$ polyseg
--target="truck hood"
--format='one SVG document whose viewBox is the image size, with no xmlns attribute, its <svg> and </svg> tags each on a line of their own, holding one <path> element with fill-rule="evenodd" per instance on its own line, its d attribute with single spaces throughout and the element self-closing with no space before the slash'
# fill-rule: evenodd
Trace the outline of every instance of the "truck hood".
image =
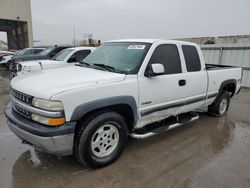
<svg viewBox="0 0 250 188">
<path fill-rule="evenodd" d="M 16 61 L 21 61 L 19 60 L 24 61 L 29 61 L 36 60 L 49 59 L 49 57 L 45 55 L 40 55 L 36 54 L 38 55 L 30 55 L 16 56 L 12 57 L 12 59 Z"/>
<path fill-rule="evenodd" d="M 62 61 L 46 60 L 36 60 L 34 61 L 26 61 L 20 62 L 18 63 L 22 65 L 22 67 L 28 66 L 29 67 L 31 71 L 42 70 L 41 66 L 40 66 L 39 62 L 41 62 L 44 69 L 52 68 L 57 67 L 63 66 L 64 65 L 68 63 Z"/>
<path fill-rule="evenodd" d="M 121 74 L 89 68 L 76 66 L 67 66 L 53 69 L 43 70 L 32 72 L 15 77 L 11 82 L 11 87 L 14 89 L 26 94 L 40 98 L 46 99 L 50 99 L 55 94 L 74 89 L 84 87 L 91 87 L 91 86 L 103 84 L 123 81 L 127 75 Z"/>
<path fill-rule="evenodd" d="M 60 61 L 48 60 L 33 60 L 31 61 L 25 61 L 19 62 L 22 66 L 26 66 L 39 65 L 39 67 L 41 66 L 37 63 L 41 62 L 42 64 L 55 63 Z"/>
</svg>

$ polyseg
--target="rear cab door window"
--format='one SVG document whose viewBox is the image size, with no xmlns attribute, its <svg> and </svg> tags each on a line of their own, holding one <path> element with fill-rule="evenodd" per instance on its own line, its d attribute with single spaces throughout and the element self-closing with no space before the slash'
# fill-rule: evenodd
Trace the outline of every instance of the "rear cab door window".
<svg viewBox="0 0 250 188">
<path fill-rule="evenodd" d="M 195 46 L 187 45 L 182 45 L 182 48 L 185 60 L 187 71 L 187 72 L 191 72 L 200 71 L 201 69 L 201 64 L 199 55 Z"/>
<path fill-rule="evenodd" d="M 186 99 L 187 108 L 190 110 L 201 107 L 204 103 L 206 98 L 207 86 L 207 75 L 206 71 L 201 68 L 202 67 L 200 57 L 196 46 L 190 45 L 182 45 L 182 49 L 184 57 L 187 72 L 186 73 L 187 84 Z"/>
</svg>

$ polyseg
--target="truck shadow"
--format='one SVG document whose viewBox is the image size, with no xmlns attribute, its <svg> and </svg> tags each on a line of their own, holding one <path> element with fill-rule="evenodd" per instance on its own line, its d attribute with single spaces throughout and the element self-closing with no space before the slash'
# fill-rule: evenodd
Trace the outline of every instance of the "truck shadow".
<svg viewBox="0 0 250 188">
<path fill-rule="evenodd" d="M 190 177 L 201 167 L 207 164 L 217 156 L 228 146 L 233 139 L 234 123 L 226 117 L 220 118 L 214 118 L 201 114 L 200 119 L 194 123 L 183 126 L 157 136 L 152 137 L 144 140 L 138 140 L 130 139 L 125 150 L 121 156 L 114 164 L 98 170 L 90 170 L 78 164 L 73 157 L 64 157 L 60 158 L 50 155 L 35 151 L 27 151 L 22 154 L 15 163 L 12 170 L 13 180 L 13 187 L 78 187 L 82 186 L 87 187 L 126 187 L 130 186 L 137 187 L 157 187 L 165 185 L 178 187 L 186 185 Z"/>
</svg>

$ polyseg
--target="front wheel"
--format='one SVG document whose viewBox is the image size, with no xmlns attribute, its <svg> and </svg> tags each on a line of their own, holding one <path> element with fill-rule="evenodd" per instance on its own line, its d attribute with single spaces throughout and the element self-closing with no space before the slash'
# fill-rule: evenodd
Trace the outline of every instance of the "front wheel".
<svg viewBox="0 0 250 188">
<path fill-rule="evenodd" d="M 6 62 L 4 66 L 8 69 L 6 70 L 10 70 L 10 61 L 7 62 L 7 64 Z"/>
<path fill-rule="evenodd" d="M 212 115 L 218 116 L 222 116 L 225 115 L 229 107 L 230 101 L 230 94 L 229 92 L 226 92 L 222 93 L 218 99 L 212 104 L 208 107 L 208 113 Z"/>
<path fill-rule="evenodd" d="M 115 161 L 119 156 L 123 150 L 127 140 L 127 127 L 125 119 L 119 114 L 114 112 L 106 112 L 93 116 L 87 121 L 83 124 L 76 138 L 76 144 L 74 153 L 77 159 L 80 163 L 92 168 L 99 168 L 107 165 Z"/>
</svg>

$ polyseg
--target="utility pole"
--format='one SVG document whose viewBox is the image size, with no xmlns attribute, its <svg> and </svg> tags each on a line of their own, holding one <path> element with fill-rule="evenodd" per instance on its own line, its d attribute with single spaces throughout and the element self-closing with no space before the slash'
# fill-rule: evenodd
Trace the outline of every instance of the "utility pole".
<svg viewBox="0 0 250 188">
<path fill-rule="evenodd" d="M 73 26 L 73 36 L 74 34 L 73 42 L 74 48 L 76 45 L 75 32 L 75 26 Z"/>
</svg>

